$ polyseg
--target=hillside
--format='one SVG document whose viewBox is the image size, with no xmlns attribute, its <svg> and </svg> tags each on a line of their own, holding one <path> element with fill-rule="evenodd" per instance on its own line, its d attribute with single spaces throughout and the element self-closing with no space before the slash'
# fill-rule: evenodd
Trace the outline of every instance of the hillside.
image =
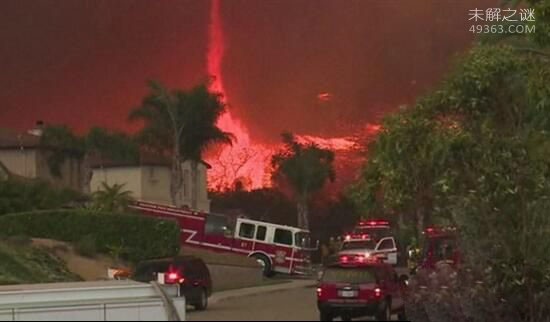
<svg viewBox="0 0 550 322">
<path fill-rule="evenodd" d="M 82 280 L 78 276 L 68 271 L 64 263 L 56 257 L 50 255 L 49 252 L 41 248 L 33 247 L 26 243 L 0 240 L 0 285 L 16 284 L 39 283 L 64 282 Z"/>
</svg>

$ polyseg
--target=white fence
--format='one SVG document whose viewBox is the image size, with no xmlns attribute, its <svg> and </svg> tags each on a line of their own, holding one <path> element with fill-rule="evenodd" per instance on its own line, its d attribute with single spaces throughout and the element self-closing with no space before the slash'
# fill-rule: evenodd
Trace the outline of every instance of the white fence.
<svg viewBox="0 0 550 322">
<path fill-rule="evenodd" d="M 180 320 L 185 321 L 185 298 L 177 297 L 178 291 L 176 286 L 163 286 L 164 298 L 153 285 L 130 282 L 112 281 L 114 282 L 92 282 L 13 286 L 0 287 L 0 321 L 141 321 L 162 321 L 173 320 L 176 315 Z M 171 301 L 170 305 L 165 305 L 167 298 Z"/>
</svg>

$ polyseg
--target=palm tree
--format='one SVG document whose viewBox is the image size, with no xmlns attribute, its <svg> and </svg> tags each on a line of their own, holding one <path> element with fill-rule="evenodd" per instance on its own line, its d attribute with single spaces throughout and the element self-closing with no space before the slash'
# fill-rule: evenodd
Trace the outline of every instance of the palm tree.
<svg viewBox="0 0 550 322">
<path fill-rule="evenodd" d="M 323 188 L 323 187 L 328 180 L 333 181 L 335 176 L 333 164 L 334 158 L 334 153 L 330 150 L 321 148 L 313 143 L 309 144 L 301 144 L 296 141 L 291 133 L 283 133 L 282 137 L 285 144 L 285 150 L 273 156 L 272 161 L 275 179 L 282 179 L 290 185 L 295 195 L 298 211 L 298 227 L 306 229 L 309 229 L 309 210 L 308 206 L 311 195 Z"/>
<path fill-rule="evenodd" d="M 222 101 L 220 94 L 208 92 L 208 84 L 200 84 L 187 91 L 177 89 L 170 91 L 158 82 L 150 81 L 149 85 L 151 93 L 143 99 L 142 104 L 131 111 L 129 120 L 142 120 L 145 125 L 138 135 L 142 144 L 162 154 L 171 156 L 172 167 L 170 191 L 173 204 L 181 207 L 181 201 L 177 197 L 183 183 L 182 162 L 190 160 L 192 167 L 192 178 L 194 187 L 197 187 L 198 164 L 202 161 L 202 156 L 206 148 L 216 143 L 231 144 L 233 136 L 229 133 L 225 132 L 216 126 L 217 120 L 225 112 L 225 105 Z M 197 209 L 198 190 L 194 188 L 192 194 L 192 208 Z"/>
<path fill-rule="evenodd" d="M 47 160 L 50 171 L 54 176 L 58 177 L 62 176 L 61 168 L 66 160 L 72 158 L 76 158 L 81 161 L 82 169 L 81 176 L 83 179 L 81 182 L 81 191 L 84 193 L 90 193 L 90 182 L 92 178 L 92 171 L 90 163 L 90 156 L 95 155 L 109 160 L 124 161 L 137 161 L 139 157 L 139 149 L 136 142 L 129 136 L 121 132 L 111 131 L 98 127 L 92 127 L 86 136 L 77 136 L 67 125 L 47 125 L 43 130 L 40 140 L 41 145 L 51 150 Z"/>
<path fill-rule="evenodd" d="M 95 210 L 108 212 L 119 211 L 125 211 L 133 200 L 131 191 L 121 190 L 124 188 L 124 184 L 115 184 L 111 186 L 104 182 L 102 184 L 102 189 L 99 190 L 93 193 L 93 207 Z"/>
</svg>

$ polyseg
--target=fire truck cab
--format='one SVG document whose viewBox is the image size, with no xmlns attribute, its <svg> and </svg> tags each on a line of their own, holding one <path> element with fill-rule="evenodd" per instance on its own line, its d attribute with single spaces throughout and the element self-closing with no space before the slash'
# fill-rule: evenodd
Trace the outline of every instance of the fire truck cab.
<svg viewBox="0 0 550 322">
<path fill-rule="evenodd" d="M 318 248 L 311 248 L 311 240 L 309 231 L 294 227 L 281 225 L 239 217 L 217 214 L 201 213 L 174 207 L 145 202 L 138 202 L 131 207 L 148 215 L 174 219 L 178 221 L 181 231 L 181 244 L 185 246 L 202 248 L 218 252 L 227 252 L 254 258 L 260 263 L 266 276 L 276 273 L 295 274 L 305 275 L 311 273 L 310 253 Z"/>
</svg>

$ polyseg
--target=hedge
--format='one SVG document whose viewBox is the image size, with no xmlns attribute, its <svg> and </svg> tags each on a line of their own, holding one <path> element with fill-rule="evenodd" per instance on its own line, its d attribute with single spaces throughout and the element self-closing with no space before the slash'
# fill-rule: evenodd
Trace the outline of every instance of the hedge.
<svg viewBox="0 0 550 322">
<path fill-rule="evenodd" d="M 127 260 L 135 263 L 142 260 L 154 258 L 170 257 L 178 254 L 180 246 L 179 229 L 178 224 L 174 221 L 139 215 L 104 213 L 99 213 L 82 210 L 53 210 L 5 215 L 0 217 L 0 234 L 7 237 L 25 235 L 34 238 L 52 239 L 72 243 L 77 243 L 85 237 L 92 237 L 96 240 L 98 252 L 106 254 L 117 252 L 121 259 Z"/>
<path fill-rule="evenodd" d="M 44 181 L 32 179 L 11 179 L 4 181 L 0 180 L 0 216 L 13 213 L 28 212 L 39 210 L 56 209 L 60 208 L 66 205 L 80 201 L 84 198 L 81 193 L 68 189 L 64 189 L 55 187 Z"/>
</svg>

